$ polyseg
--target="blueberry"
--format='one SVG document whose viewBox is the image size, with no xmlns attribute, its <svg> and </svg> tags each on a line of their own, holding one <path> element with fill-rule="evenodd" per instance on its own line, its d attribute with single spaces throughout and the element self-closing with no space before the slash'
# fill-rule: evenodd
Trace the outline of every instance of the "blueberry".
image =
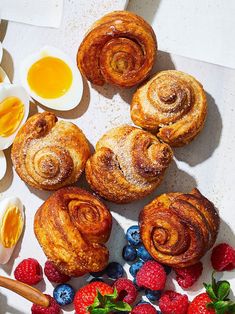
<svg viewBox="0 0 235 314">
<path fill-rule="evenodd" d="M 123 269 L 122 265 L 118 264 L 120 263 L 114 262 L 112 262 L 107 266 L 106 271 L 106 272 L 108 276 L 109 277 L 113 279 L 117 279 L 123 277 L 124 273 L 124 269 Z"/>
<path fill-rule="evenodd" d="M 151 301 L 157 301 L 159 300 L 161 296 L 161 292 L 163 291 L 159 290 L 155 290 L 155 291 L 148 289 L 146 289 L 145 292 L 146 297 Z"/>
<path fill-rule="evenodd" d="M 151 255 L 148 252 L 142 244 L 139 248 L 138 246 L 137 252 L 137 256 L 144 261 L 152 260 L 153 259 Z"/>
<path fill-rule="evenodd" d="M 126 245 L 123 249 L 122 255 L 124 260 L 127 261 L 134 261 L 136 259 L 137 255 L 136 249 L 130 245 Z"/>
<path fill-rule="evenodd" d="M 104 282 L 102 279 L 98 278 L 94 278 L 90 280 L 89 283 L 96 282 Z"/>
<path fill-rule="evenodd" d="M 171 272 L 172 268 L 170 266 L 166 265 L 161 265 L 163 266 L 166 273 L 168 276 Z"/>
<path fill-rule="evenodd" d="M 60 284 L 55 288 L 53 292 L 53 296 L 57 303 L 62 306 L 67 305 L 72 303 L 74 298 L 75 293 L 73 288 L 68 284 Z"/>
<path fill-rule="evenodd" d="M 144 264 L 145 263 L 141 260 L 138 261 L 132 264 L 130 268 L 129 269 L 130 274 L 134 277 L 136 277 L 136 275 L 137 273 Z"/>
<path fill-rule="evenodd" d="M 98 272 L 91 272 L 90 275 L 96 278 L 101 277 L 105 274 L 105 270 Z"/>
<path fill-rule="evenodd" d="M 138 246 L 141 242 L 139 226 L 138 225 L 134 225 L 134 226 L 129 227 L 126 233 L 126 237 L 128 242 L 132 245 L 134 246 Z"/>
</svg>

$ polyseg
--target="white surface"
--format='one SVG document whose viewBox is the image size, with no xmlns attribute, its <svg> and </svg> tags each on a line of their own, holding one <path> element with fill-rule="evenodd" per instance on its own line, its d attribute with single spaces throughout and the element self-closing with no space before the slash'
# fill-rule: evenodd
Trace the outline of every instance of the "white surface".
<svg viewBox="0 0 235 314">
<path fill-rule="evenodd" d="M 234 232 L 235 228 L 234 212 L 235 196 L 233 189 L 235 172 L 234 157 L 234 150 L 235 140 L 233 131 L 235 116 L 234 108 L 235 96 L 234 90 L 235 82 L 235 71 L 221 67 L 177 56 L 171 56 L 166 53 L 159 53 L 156 70 L 175 68 L 192 74 L 204 85 L 207 95 L 209 106 L 208 118 L 204 129 L 195 141 L 189 145 L 175 150 L 175 160 L 172 164 L 160 188 L 150 196 L 142 201 L 126 205 L 116 205 L 107 203 L 113 214 L 114 222 L 111 238 L 108 244 L 111 253 L 110 261 L 118 261 L 123 264 L 121 252 L 125 242 L 124 234 L 127 227 L 137 221 L 140 209 L 157 195 L 164 192 L 177 191 L 187 192 L 196 186 L 211 200 L 220 211 L 221 219 L 221 229 L 219 235 L 218 242 L 225 241 L 235 246 Z M 23 58 L 31 52 L 41 48 L 45 44 L 56 46 L 66 51 L 75 59 L 76 51 L 85 31 L 96 18 L 104 13 L 121 6 L 120 2 L 111 0 L 101 7 L 94 7 L 95 0 L 90 2 L 91 6 L 85 6 L 86 0 L 67 2 L 63 23 L 60 29 L 47 30 L 13 23 L 9 23 L 3 43 L 6 50 L 3 58 L 4 66 L 12 76 L 12 64 L 14 59 L 15 78 L 18 82 L 18 67 Z M 83 99 L 80 106 L 69 112 L 55 112 L 59 117 L 70 120 L 82 128 L 90 142 L 94 145 L 103 133 L 112 127 L 125 123 L 131 123 L 129 111 L 129 105 L 134 89 L 124 90 L 109 86 L 93 88 L 85 82 Z M 18 245 L 9 264 L 0 268 L 0 275 L 13 276 L 13 271 L 21 260 L 28 257 L 37 258 L 43 266 L 46 259 L 33 234 L 33 225 L 34 215 L 37 209 L 51 192 L 44 192 L 33 189 L 23 183 L 12 169 L 10 159 L 10 149 L 6 153 L 8 164 L 7 176 L 0 183 L 0 191 L 5 196 L 18 196 L 24 201 L 26 218 L 26 226 L 22 241 Z M 0 314 L 29 314 L 31 305 L 29 302 L 4 289 L 0 288 Z M 203 281 L 210 281 L 211 270 L 208 253 L 203 260 L 204 266 L 203 277 L 187 292 L 190 299 L 201 290 Z M 45 282 L 40 283 L 37 287 L 51 294 L 54 287 L 44 278 Z M 82 286 L 89 277 L 85 276 L 80 279 L 75 279 L 70 282 L 75 289 Z M 226 272 L 222 277 L 229 279 L 235 292 L 235 272 Z M 176 287 L 177 291 L 182 291 L 170 275 L 167 284 L 167 289 Z M 77 184 L 82 187 L 88 187 L 83 177 Z M 73 307 L 67 306 L 65 313 L 74 312 Z M 36 107 L 32 105 L 31 114 L 37 111 Z M 124 266 L 128 271 L 128 265 Z M 37 107 L 40 111 L 44 109 Z"/>
<path fill-rule="evenodd" d="M 137 13 L 145 17 L 154 26 L 157 36 L 160 50 L 161 50 L 201 60 L 230 67 L 235 68 L 235 17 L 235 1 L 213 0 L 144 0 L 130 0 L 128 9 Z"/>
<path fill-rule="evenodd" d="M 42 0 L 38 1 L 34 0 L 0 0 L 0 6 L 1 18 L 5 20 L 20 22 L 40 26 L 55 27 L 59 27 L 63 11 L 63 0 Z"/>
<path fill-rule="evenodd" d="M 6 159 L 3 151 L 0 150 L 0 182 L 5 175 L 7 166 L 6 161 Z M 1 182 L 0 185 L 1 187 Z"/>
</svg>

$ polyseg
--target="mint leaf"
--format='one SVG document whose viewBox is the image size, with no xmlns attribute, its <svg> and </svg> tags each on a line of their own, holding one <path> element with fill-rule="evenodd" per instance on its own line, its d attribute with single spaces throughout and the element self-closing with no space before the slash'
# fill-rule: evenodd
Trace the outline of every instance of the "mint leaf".
<svg viewBox="0 0 235 314">
<path fill-rule="evenodd" d="M 229 295 L 230 291 L 230 285 L 228 281 L 221 281 L 218 287 L 217 294 L 219 300 L 223 300 Z"/>
</svg>

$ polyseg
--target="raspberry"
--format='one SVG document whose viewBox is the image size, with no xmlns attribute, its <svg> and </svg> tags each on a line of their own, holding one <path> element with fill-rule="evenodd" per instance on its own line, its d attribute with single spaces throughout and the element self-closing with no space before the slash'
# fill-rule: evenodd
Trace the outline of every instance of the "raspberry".
<svg viewBox="0 0 235 314">
<path fill-rule="evenodd" d="M 35 285 L 41 281 L 42 279 L 42 270 L 40 265 L 37 260 L 32 258 L 27 258 L 29 259 L 24 259 L 16 268 L 14 272 L 15 279 L 29 285 Z"/>
<path fill-rule="evenodd" d="M 235 267 L 235 250 L 229 245 L 225 243 L 222 243 L 213 248 L 211 258 L 211 262 L 214 269 L 218 271 L 231 270 L 233 270 Z"/>
<path fill-rule="evenodd" d="M 157 314 L 157 312 L 155 308 L 150 304 L 144 303 L 137 305 L 131 312 L 131 314 Z"/>
<path fill-rule="evenodd" d="M 44 268 L 44 272 L 49 281 L 56 283 L 64 283 L 70 280 L 72 278 L 66 275 L 61 273 L 52 262 L 48 261 L 46 261 Z"/>
<path fill-rule="evenodd" d="M 189 303 L 187 295 L 182 295 L 176 292 L 168 290 L 169 291 L 166 291 L 160 299 L 159 301 L 159 305 L 160 309 L 162 312 L 162 314 L 186 314 L 188 309 Z"/>
<path fill-rule="evenodd" d="M 116 287 L 118 294 L 118 300 L 121 301 L 125 302 L 129 304 L 130 304 L 134 303 L 137 297 L 137 290 L 135 286 L 130 279 L 120 278 L 114 283 L 114 287 Z"/>
<path fill-rule="evenodd" d="M 141 287 L 144 287 L 151 290 L 163 290 L 165 286 L 166 280 L 166 274 L 162 265 L 154 261 L 147 261 L 141 268 L 138 272 L 136 276 L 137 285 Z"/>
<path fill-rule="evenodd" d="M 201 262 L 199 262 L 196 264 L 188 267 L 182 268 L 174 268 L 174 270 L 176 273 L 176 279 L 179 285 L 183 288 L 188 288 L 192 286 L 198 279 L 201 275 L 203 270 L 203 266 Z"/>
<path fill-rule="evenodd" d="M 50 302 L 50 306 L 47 308 L 34 304 L 32 305 L 31 312 L 33 314 L 60 314 L 61 312 L 61 311 L 60 307 L 52 297 L 48 295 L 45 295 L 49 298 Z"/>
</svg>

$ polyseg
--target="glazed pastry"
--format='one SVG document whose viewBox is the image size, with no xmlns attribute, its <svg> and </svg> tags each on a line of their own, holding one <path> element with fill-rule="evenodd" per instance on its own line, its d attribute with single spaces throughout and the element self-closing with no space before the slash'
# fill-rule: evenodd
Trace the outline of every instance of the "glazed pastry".
<svg viewBox="0 0 235 314">
<path fill-rule="evenodd" d="M 109 254 L 108 249 L 103 245 L 109 238 L 112 226 L 112 218 L 110 212 L 102 202 L 96 197 L 84 190 L 74 187 L 67 187 L 59 190 L 50 196 L 38 210 L 35 216 L 34 225 L 34 232 L 42 248 L 48 259 L 54 263 L 61 272 L 70 276 L 80 276 L 84 273 L 101 271 L 107 266 Z"/>
<path fill-rule="evenodd" d="M 36 188 L 44 190 L 55 190 L 59 188 L 76 182 L 84 170 L 86 162 L 90 155 L 90 149 L 86 137 L 77 126 L 69 122 L 58 120 L 54 114 L 47 112 L 42 112 L 34 115 L 25 123 L 18 133 L 14 141 L 12 151 L 12 162 L 20 178 L 28 184 Z"/>
<path fill-rule="evenodd" d="M 141 237 L 144 245 L 153 258 L 159 262 L 165 264 L 175 267 L 186 267 L 197 263 L 202 257 L 215 243 L 219 228 L 219 217 L 213 204 L 196 189 L 192 189 L 191 193 L 186 194 L 180 193 L 173 193 L 163 194 L 155 199 L 142 210 L 139 221 Z"/>
<path fill-rule="evenodd" d="M 135 127 L 124 125 L 110 130 L 97 142 L 95 154 L 87 161 L 86 168 L 86 177 L 93 190 L 106 199 L 118 203 L 127 203 L 144 197 L 149 194 L 161 183 L 166 169 L 171 161 L 173 156 L 171 148 L 167 144 L 161 143 L 154 135 Z"/>
<path fill-rule="evenodd" d="M 207 112 L 207 105 L 206 96 L 202 86 L 195 78 L 185 73 L 173 70 L 158 72 L 155 76 L 144 85 L 137 90 L 133 97 L 131 105 L 131 118 L 135 124 L 147 130 L 155 132 L 160 139 L 172 146 L 182 146 L 191 142 L 201 130 L 203 128 Z"/>
<path fill-rule="evenodd" d="M 157 49 L 157 43 L 155 33 L 149 24 L 139 16 L 127 11 L 116 11 L 106 15 L 95 23 L 91 28 L 83 40 L 79 48 L 77 56 L 77 64 L 82 73 L 88 80 L 97 85 L 102 85 L 106 82 L 112 84 L 123 87 L 131 87 L 141 82 L 147 77 L 151 70 L 155 60 Z"/>
</svg>

